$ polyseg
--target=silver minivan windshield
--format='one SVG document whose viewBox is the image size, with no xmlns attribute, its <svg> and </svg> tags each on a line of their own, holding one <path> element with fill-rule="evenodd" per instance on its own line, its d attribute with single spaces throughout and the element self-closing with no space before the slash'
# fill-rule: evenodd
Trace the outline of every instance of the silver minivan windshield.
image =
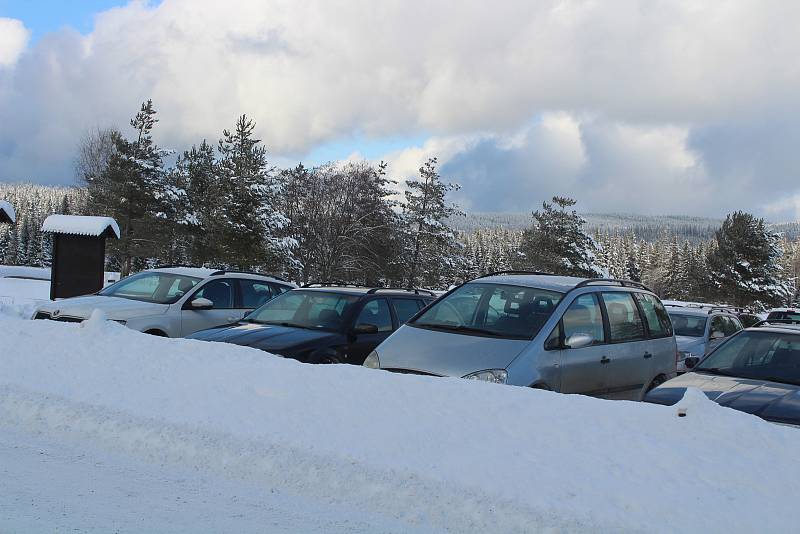
<svg viewBox="0 0 800 534">
<path fill-rule="evenodd" d="M 545 323 L 563 296 L 562 293 L 537 288 L 493 283 L 474 282 L 463 285 L 442 299 L 436 302 L 410 324 L 415 327 L 439 330 L 471 335 L 512 339 L 533 339 Z"/>
</svg>

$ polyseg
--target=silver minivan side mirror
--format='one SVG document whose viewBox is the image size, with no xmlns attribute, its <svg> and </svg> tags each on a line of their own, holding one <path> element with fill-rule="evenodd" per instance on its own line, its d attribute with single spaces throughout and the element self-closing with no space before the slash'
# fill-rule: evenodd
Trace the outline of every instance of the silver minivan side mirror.
<svg viewBox="0 0 800 534">
<path fill-rule="evenodd" d="M 208 310 L 212 309 L 214 305 L 212 301 L 206 298 L 200 297 L 191 301 L 190 306 L 195 310 Z"/>
<path fill-rule="evenodd" d="M 571 336 L 567 339 L 565 344 L 565 348 L 576 349 L 583 348 L 589 346 L 593 344 L 595 340 L 591 335 L 583 333 L 576 333 Z"/>
</svg>

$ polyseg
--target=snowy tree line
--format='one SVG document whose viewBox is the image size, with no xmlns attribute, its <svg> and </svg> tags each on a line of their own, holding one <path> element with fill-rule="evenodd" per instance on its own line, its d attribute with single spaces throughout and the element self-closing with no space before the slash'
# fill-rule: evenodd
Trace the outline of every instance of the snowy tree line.
<svg viewBox="0 0 800 534">
<path fill-rule="evenodd" d="M 85 210 L 86 198 L 86 191 L 81 188 L 55 187 L 29 184 L 0 183 L 0 199 L 9 201 L 17 213 L 17 223 L 13 226 L 0 224 L 0 264 L 15 265 L 25 265 L 41 267 L 50 265 L 52 250 L 52 239 L 49 234 L 41 232 L 41 226 L 47 216 L 56 213 L 81 213 Z"/>
<path fill-rule="evenodd" d="M 98 130 L 81 140 L 75 170 L 82 187 L 68 188 L 0 184 L 0 197 L 15 205 L 19 214 L 17 226 L 0 228 L 0 262 L 8 264 L 47 265 L 50 261 L 50 238 L 38 230 L 49 213 L 108 215 L 118 220 L 122 239 L 109 242 L 109 269 L 128 273 L 163 264 L 181 264 L 271 272 L 302 283 L 316 281 L 441 288 L 496 270 L 523 269 L 587 277 L 608 276 L 643 281 L 664 297 L 763 306 L 797 302 L 800 270 L 800 242 L 774 232 L 764 221 L 745 213 L 733 213 L 715 229 L 706 228 L 709 218 L 660 217 L 665 223 L 659 234 L 639 234 L 646 217 L 596 214 L 592 225 L 574 209 L 574 199 L 555 197 L 528 216 L 525 228 L 497 226 L 503 215 L 492 217 L 489 228 L 454 229 L 466 217 L 447 198 L 458 187 L 440 178 L 435 157 L 424 163 L 416 177 L 402 182 L 392 179 L 387 164 L 355 161 L 279 169 L 269 163 L 265 146 L 255 135 L 255 123 L 243 115 L 214 143 L 204 140 L 177 155 L 156 145 L 152 136 L 159 120 L 152 102 L 147 100 L 130 122 L 130 131 Z"/>
<path fill-rule="evenodd" d="M 711 238 L 699 241 L 664 230 L 653 240 L 644 239 L 631 230 L 598 232 L 593 235 L 582 256 L 599 275 L 643 282 L 664 298 L 680 300 L 720 303 L 761 308 L 779 305 L 800 305 L 800 238 L 790 238 L 785 234 L 775 232 L 761 220 L 746 213 L 737 212 L 728 216 Z M 532 266 L 521 253 L 525 248 L 526 231 L 494 227 L 459 235 L 464 244 L 464 255 L 468 268 L 465 279 L 487 272 Z M 568 257 L 568 247 L 575 244 L 559 245 L 536 240 L 528 245 L 528 249 L 541 257 L 549 250 L 556 250 L 555 257 Z M 556 230 L 562 235 L 585 225 L 575 213 L 569 222 Z M 569 269 L 550 266 L 549 271 L 570 274 Z"/>
</svg>

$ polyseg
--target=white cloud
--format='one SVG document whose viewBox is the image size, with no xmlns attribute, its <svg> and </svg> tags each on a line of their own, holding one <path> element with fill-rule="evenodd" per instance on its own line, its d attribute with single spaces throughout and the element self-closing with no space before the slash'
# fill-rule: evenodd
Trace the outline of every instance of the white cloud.
<svg viewBox="0 0 800 534">
<path fill-rule="evenodd" d="M 712 212 L 765 204 L 764 186 L 796 192 L 798 187 L 788 169 L 800 168 L 800 155 L 788 142 L 800 125 L 800 69 L 791 62 L 800 46 L 796 25 L 800 4 L 775 0 L 641 2 L 637 0 L 573 0 L 481 2 L 406 0 L 331 2 L 327 1 L 165 0 L 154 7 L 140 1 L 99 14 L 89 36 L 66 30 L 45 36 L 23 55 L 17 50 L 0 74 L 0 178 L 68 182 L 76 139 L 88 128 L 113 124 L 123 128 L 142 100 L 153 97 L 161 118 L 157 135 L 163 144 L 180 149 L 205 137 L 213 140 L 243 112 L 257 119 L 260 134 L 278 162 L 299 158 L 320 144 L 355 135 L 367 139 L 431 134 L 428 144 L 396 154 L 396 168 L 402 175 L 427 154 L 465 163 L 458 168 L 468 181 L 503 192 L 512 201 L 559 186 L 561 193 L 590 197 L 595 206 L 616 206 L 621 194 L 644 210 Z M 755 142 L 780 147 L 781 168 L 775 167 L 776 157 L 750 157 Z M 465 201 L 478 205 L 493 197 L 496 209 L 505 209 L 502 197 L 463 190 Z M 503 154 L 516 158 L 504 176 L 486 174 Z M 731 132 L 751 140 L 745 146 Z"/>
<path fill-rule="evenodd" d="M 12 67 L 17 61 L 19 57 L 26 47 L 29 37 L 29 32 L 20 20 L 0 17 L 0 68 L 4 68 Z"/>
</svg>

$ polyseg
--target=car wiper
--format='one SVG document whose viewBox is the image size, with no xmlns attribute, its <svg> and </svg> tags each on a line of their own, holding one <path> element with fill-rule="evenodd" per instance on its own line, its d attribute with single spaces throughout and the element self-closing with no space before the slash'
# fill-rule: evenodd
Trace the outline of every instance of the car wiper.
<svg viewBox="0 0 800 534">
<path fill-rule="evenodd" d="M 800 380 L 793 380 L 782 377 L 766 376 L 768 377 L 753 378 L 755 377 L 747 377 L 756 380 L 762 380 L 774 382 L 783 383 L 791 385 L 796 385 L 800 386 Z"/>
<path fill-rule="evenodd" d="M 716 367 L 709 368 L 698 368 L 690 369 L 690 371 L 705 372 L 716 375 L 724 376 L 737 377 L 741 377 L 738 374 L 722 370 Z"/>
<path fill-rule="evenodd" d="M 473 333 L 495 337 L 501 337 L 501 334 L 490 330 L 475 327 L 471 327 L 464 325 L 446 325 L 434 324 L 416 323 L 422 326 L 426 326 L 431 328 L 456 332 Z"/>
<path fill-rule="evenodd" d="M 264 321 L 260 323 L 262 324 L 280 326 L 294 328 L 298 328 L 309 329 L 313 327 L 305 325 L 294 323 L 283 321 Z"/>
</svg>

